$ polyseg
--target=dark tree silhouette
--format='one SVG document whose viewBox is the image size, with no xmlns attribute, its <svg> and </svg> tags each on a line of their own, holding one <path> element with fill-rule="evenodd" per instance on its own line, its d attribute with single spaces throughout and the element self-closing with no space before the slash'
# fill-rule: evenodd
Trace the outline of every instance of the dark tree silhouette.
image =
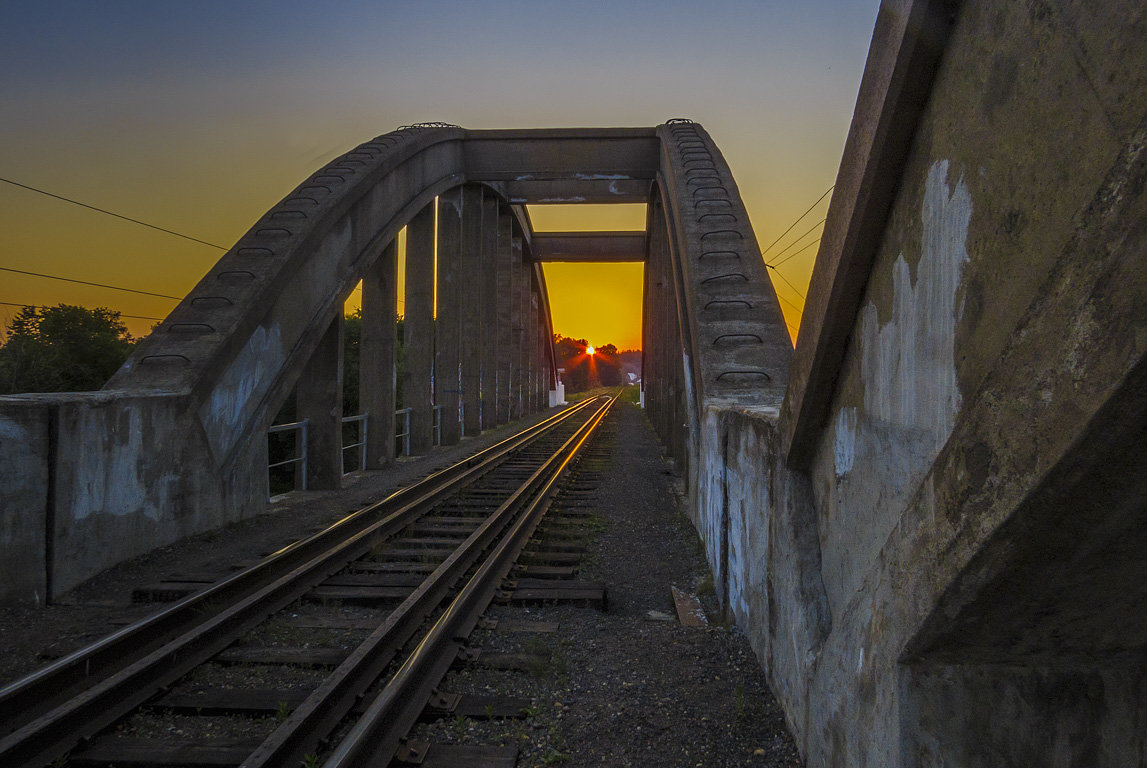
<svg viewBox="0 0 1147 768">
<path fill-rule="evenodd" d="M 106 308 L 89 309 L 72 305 L 60 304 L 53 307 L 26 306 L 20 309 L 7 328 L 7 337 L 0 349 L 0 394 L 95 390 L 101 388 L 127 358 L 136 342 L 120 319 L 120 313 Z"/>
</svg>

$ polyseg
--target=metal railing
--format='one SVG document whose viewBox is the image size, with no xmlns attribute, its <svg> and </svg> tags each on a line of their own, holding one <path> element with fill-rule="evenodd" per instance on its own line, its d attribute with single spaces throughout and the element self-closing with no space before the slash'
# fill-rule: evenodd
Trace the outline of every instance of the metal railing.
<svg viewBox="0 0 1147 768">
<path fill-rule="evenodd" d="M 270 474 L 273 469 L 288 465 L 295 464 L 296 481 L 294 486 L 300 490 L 306 490 L 307 465 L 307 437 L 308 419 L 299 421 L 275 425 L 268 428 L 267 435 L 296 431 L 295 455 L 284 460 L 268 464 L 268 476 L 267 480 L 268 498 L 270 498 Z M 357 423 L 357 442 L 343 445 L 341 455 L 341 473 L 346 475 L 346 451 L 358 449 L 358 469 L 366 469 L 369 421 L 368 414 L 360 414 L 341 418 L 342 425 Z M 411 422 L 413 407 L 395 410 L 396 429 L 401 428 L 395 435 L 397 452 L 404 456 L 411 456 Z M 441 445 L 441 430 L 442 406 L 437 405 L 432 407 L 434 416 L 432 429 L 435 446 Z"/>
<path fill-rule="evenodd" d="M 414 408 L 405 408 L 395 411 L 396 421 L 396 430 L 401 423 L 402 431 L 396 433 L 396 449 L 398 453 L 404 456 L 410 456 L 411 416 Z"/>
<path fill-rule="evenodd" d="M 295 468 L 295 486 L 302 490 L 306 490 L 307 467 L 307 432 L 308 420 L 304 419 L 300 421 L 270 426 L 267 431 L 268 435 L 293 431 L 298 431 L 295 444 L 295 456 L 285 460 L 268 464 L 267 487 L 267 497 L 271 498 L 270 483 L 270 473 L 274 468 L 291 464 L 298 464 Z"/>
<path fill-rule="evenodd" d="M 358 423 L 358 441 L 350 444 L 343 444 L 340 456 L 341 461 L 340 472 L 344 475 L 348 474 L 346 470 L 346 451 L 358 448 L 359 452 L 358 470 L 366 469 L 367 455 L 368 414 L 359 414 L 354 416 L 342 417 L 341 424 Z"/>
</svg>

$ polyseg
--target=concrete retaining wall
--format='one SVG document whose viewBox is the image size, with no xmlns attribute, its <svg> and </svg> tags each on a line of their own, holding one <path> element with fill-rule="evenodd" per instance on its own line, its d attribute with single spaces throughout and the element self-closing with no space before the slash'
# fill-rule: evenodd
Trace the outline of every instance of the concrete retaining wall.
<svg viewBox="0 0 1147 768">
<path fill-rule="evenodd" d="M 105 392 L 23 396 L 0 399 L 0 448 L 3 452 L 0 505 L 3 510 L 3 580 L 0 584 L 0 600 L 41 603 L 70 589 L 106 567 L 181 538 L 226 524 L 261 508 L 265 497 L 265 440 L 249 439 L 229 464 L 217 468 L 189 397 Z"/>
<path fill-rule="evenodd" d="M 47 409 L 27 400 L 11 398 L 0 410 L 0 548 L 7 555 L 0 559 L 0 600 L 13 600 L 42 604 L 47 595 L 46 564 L 48 494 L 50 465 L 50 416 Z"/>
</svg>

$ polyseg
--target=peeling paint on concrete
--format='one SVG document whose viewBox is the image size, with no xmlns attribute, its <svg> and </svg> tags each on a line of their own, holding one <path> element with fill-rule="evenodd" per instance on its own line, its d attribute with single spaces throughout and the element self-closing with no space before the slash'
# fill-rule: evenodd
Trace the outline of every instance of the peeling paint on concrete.
<svg viewBox="0 0 1147 768">
<path fill-rule="evenodd" d="M 631 179 L 631 176 L 620 174 L 591 174 L 575 173 L 574 177 L 580 180 L 622 180 Z"/>
<path fill-rule="evenodd" d="M 848 474 L 852 469 L 855 457 L 857 409 L 852 407 L 845 407 L 838 412 L 833 431 L 834 435 L 833 442 L 834 468 L 836 476 L 840 477 Z"/>
<path fill-rule="evenodd" d="M 843 605 L 856 587 L 862 564 L 873 557 L 951 433 L 961 404 L 954 349 L 955 331 L 961 315 L 961 276 L 969 258 L 966 246 L 973 205 L 970 192 L 962 178 L 949 186 L 949 161 L 939 160 L 930 164 L 919 205 L 921 228 L 918 254 L 900 252 L 883 267 L 891 278 L 891 297 L 874 286 L 858 318 L 852 364 L 841 384 L 841 401 L 822 439 L 813 480 L 822 533 L 829 544 L 825 557 L 826 581 L 833 604 Z M 915 281 L 909 262 L 915 263 Z"/>
<path fill-rule="evenodd" d="M 245 346 L 219 378 L 219 382 L 206 402 L 200 409 L 200 417 L 217 462 L 227 455 L 241 434 L 241 425 L 247 414 L 249 403 L 255 399 L 260 399 L 272 382 L 269 372 L 280 370 L 286 356 L 277 322 L 268 329 L 261 326 L 256 329 Z"/>
<path fill-rule="evenodd" d="M 880 326 L 876 304 L 869 302 L 862 311 L 860 329 L 862 356 L 862 377 L 865 382 L 865 408 L 868 416 L 904 427 L 924 429 L 935 436 L 938 448 L 951 432 L 960 404 L 954 356 L 955 330 L 962 308 L 956 304 L 962 269 L 968 261 L 966 242 L 972 211 L 972 198 L 962 177 L 949 194 L 947 159 L 933 163 L 927 175 L 921 213 L 923 233 L 916 281 L 913 285 L 909 267 L 902 253 L 895 262 L 893 274 L 894 295 L 891 321 Z"/>
</svg>

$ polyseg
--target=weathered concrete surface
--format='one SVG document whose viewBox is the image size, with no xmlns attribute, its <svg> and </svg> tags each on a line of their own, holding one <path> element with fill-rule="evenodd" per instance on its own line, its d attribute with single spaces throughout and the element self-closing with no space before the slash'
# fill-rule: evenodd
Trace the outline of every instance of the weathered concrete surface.
<svg viewBox="0 0 1147 768">
<path fill-rule="evenodd" d="M 9 398 L 0 405 L 0 445 L 3 449 L 3 458 L 0 462 L 0 550 L 6 555 L 0 559 L 0 600 L 43 604 L 47 595 L 47 548 L 46 525 L 49 507 L 49 478 L 51 470 L 50 440 L 51 418 L 50 410 L 35 399 Z"/>
<path fill-rule="evenodd" d="M 413 455 L 427 454 L 433 444 L 433 421 L 434 297 L 435 207 L 432 202 L 416 214 L 407 228 L 405 275 L 404 336 L 405 360 L 403 388 L 406 406 L 412 409 L 410 416 L 410 448 Z"/>
<path fill-rule="evenodd" d="M 826 237 L 808 307 L 824 316 L 805 320 L 782 410 L 709 406 L 703 410 L 694 512 L 722 596 L 761 656 L 811 766 L 1147 765 L 1147 521 L 1147 86 L 1147 9 L 1131 2 L 1002 4 L 963 2 L 902 148 L 901 169 L 871 242 Z M 889 32 L 878 30 L 865 79 L 885 83 L 886 91 L 863 86 L 852 135 L 872 135 L 892 79 L 880 66 L 904 69 L 874 48 Z M 863 183 L 836 193 L 829 221 L 865 205 Z M 888 161 L 863 154 L 844 158 L 866 178 Z M 909 25 L 886 14 L 921 12 L 920 2 L 885 5 L 882 20 Z M 854 297 L 836 304 L 842 284 Z"/>
<path fill-rule="evenodd" d="M 334 490 L 341 487 L 342 469 L 342 448 L 344 317 L 341 307 L 333 314 L 319 344 L 304 367 L 297 385 L 296 418 L 307 421 L 306 439 L 307 447 L 306 480 L 307 488 L 313 490 Z"/>
<path fill-rule="evenodd" d="M 235 457 L 235 474 L 221 477 L 214 471 L 207 436 L 185 397 L 115 391 L 91 393 L 5 397 L 1 407 L 3 466 L 12 466 L 18 474 L 12 483 L 4 483 L 4 531 L 12 537 L 4 539 L 4 598 L 39 603 L 72 587 L 101 569 L 152 548 L 217 525 L 221 510 L 240 510 L 266 502 L 266 441 Z M 163 514 L 163 509 L 184 509 L 182 516 Z M 224 519 L 223 524 L 240 518 L 236 513 Z"/>
<path fill-rule="evenodd" d="M 396 454 L 396 404 L 397 372 L 396 367 L 397 335 L 397 242 L 392 242 L 385 247 L 375 263 L 364 271 L 362 286 L 362 333 L 360 343 L 359 389 L 359 413 L 367 415 L 366 458 L 364 469 L 379 469 L 392 463 Z M 416 387 L 430 381 L 427 375 L 418 380 Z M 346 461 L 352 461 L 348 455 Z"/>
</svg>

